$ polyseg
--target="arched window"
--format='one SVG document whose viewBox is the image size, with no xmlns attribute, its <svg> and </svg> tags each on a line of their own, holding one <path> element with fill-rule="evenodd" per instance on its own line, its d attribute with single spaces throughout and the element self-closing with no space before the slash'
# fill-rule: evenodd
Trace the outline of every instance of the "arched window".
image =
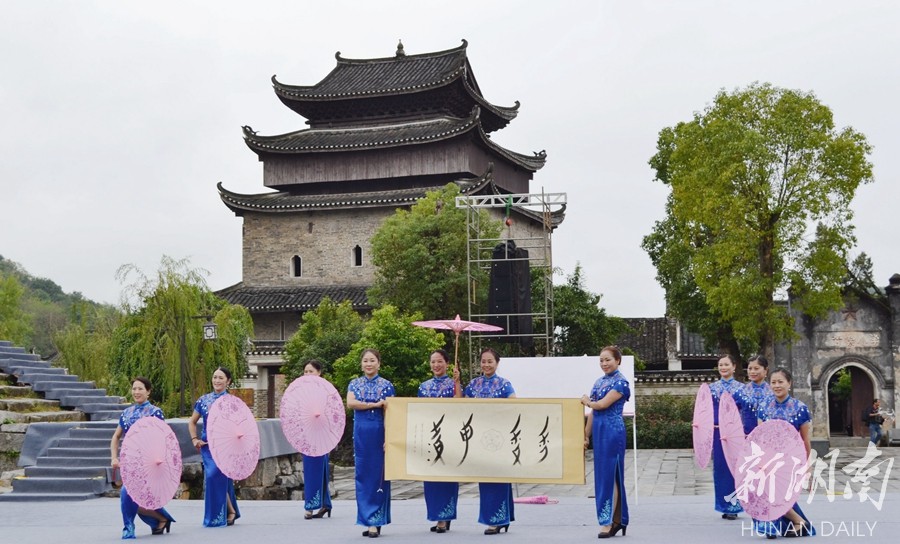
<svg viewBox="0 0 900 544">
<path fill-rule="evenodd" d="M 363 257 L 362 248 L 358 245 L 356 245 L 353 250 L 353 267 L 361 267 L 363 262 Z"/>
<path fill-rule="evenodd" d="M 293 277 L 302 277 L 302 260 L 300 256 L 294 255 L 291 261 L 291 273 Z"/>
</svg>

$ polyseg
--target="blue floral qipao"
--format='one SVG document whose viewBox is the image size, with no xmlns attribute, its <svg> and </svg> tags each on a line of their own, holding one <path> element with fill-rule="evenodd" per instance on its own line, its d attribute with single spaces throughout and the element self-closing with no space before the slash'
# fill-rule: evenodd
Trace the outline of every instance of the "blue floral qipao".
<svg viewBox="0 0 900 544">
<path fill-rule="evenodd" d="M 423 483 L 427 514 L 427 520 L 432 521 L 448 521 L 456 519 L 459 488 L 459 484 L 455 482 L 427 482 Z M 455 381 L 447 375 L 427 380 L 420 385 L 418 391 L 418 397 L 437 398 L 453 398 L 455 393 Z"/>
<path fill-rule="evenodd" d="M 738 393 L 744 385 L 732 378 L 726 379 L 721 379 L 709 385 L 712 396 L 714 411 L 713 464 L 713 471 L 715 502 L 715 510 L 724 514 L 737 514 L 744 511 L 735 497 L 733 504 L 725 498 L 735 493 L 735 482 L 724 455 L 718 426 L 719 408 L 720 399 L 725 392 L 729 392 L 738 404 L 739 400 Z"/>
<path fill-rule="evenodd" d="M 134 522 L 137 515 L 154 530 L 161 521 L 151 516 L 139 513 L 139 507 L 129 495 L 124 486 L 120 493 L 120 504 L 124 526 L 122 532 L 122 539 L 136 539 Z M 147 401 L 140 404 L 136 404 L 124 410 L 120 416 L 118 425 L 123 429 L 121 434 L 123 438 L 134 423 L 143 417 L 156 417 L 164 421 L 164 415 L 160 409 Z M 170 521 L 176 521 L 164 508 L 159 508 L 156 512 Z"/>
<path fill-rule="evenodd" d="M 624 405 L 630 397 L 630 386 L 622 373 L 617 370 L 598 379 L 591 390 L 590 397 L 592 403 L 604 398 L 610 391 L 616 391 L 623 396 L 603 410 L 593 410 L 592 434 L 596 508 L 599 525 L 604 526 L 618 522 L 627 527 L 629 518 L 624 482 L 624 461 L 626 442 L 626 432 L 622 415 Z M 620 509 L 620 515 L 616 516 L 613 503 L 613 496 L 617 486 L 619 502 L 615 507 Z"/>
<path fill-rule="evenodd" d="M 745 435 L 749 434 L 758 424 L 758 418 L 757 414 L 758 408 L 763 402 L 773 395 L 770 385 L 764 381 L 759 385 L 751 381 L 743 385 L 735 398 L 736 403 L 740 409 L 741 417 Z"/>
<path fill-rule="evenodd" d="M 388 525 L 391 521 L 390 505 L 391 497 L 390 481 L 384 481 L 384 445 L 385 441 L 384 410 L 380 409 L 354 410 L 354 429 L 353 433 L 357 514 L 357 524 L 368 527 Z M 364 376 L 352 380 L 348 386 L 348 392 L 352 392 L 357 401 L 375 403 L 395 395 L 394 387 L 389 381 L 377 375 L 371 379 Z"/>
<path fill-rule="evenodd" d="M 200 450 L 204 472 L 204 489 L 205 507 L 203 525 L 207 527 L 218 527 L 227 525 L 228 505 L 229 500 L 233 506 L 236 519 L 240 518 L 240 513 L 236 499 L 234 484 L 217 466 L 207 443 Z M 195 402 L 194 411 L 202 416 L 203 427 L 199 437 L 202 441 L 207 442 L 207 419 L 213 403 L 222 396 L 228 394 L 226 390 L 221 393 L 212 392 L 202 396 Z"/>
<path fill-rule="evenodd" d="M 479 483 L 480 506 L 478 522 L 491 526 L 501 526 L 506 525 L 515 520 L 512 487 L 510 483 Z M 482 376 L 478 377 L 471 381 L 465 389 L 464 396 L 471 398 L 507 398 L 515 394 L 512 384 L 507 380 L 495 374 L 489 378 Z"/>
<path fill-rule="evenodd" d="M 757 413 L 759 420 L 764 421 L 779 419 L 786 421 L 799 431 L 802 426 L 811 422 L 811 417 L 808 407 L 802 402 L 788 395 L 784 402 L 779 402 L 772 396 L 758 406 Z M 776 520 L 767 522 L 754 519 L 754 528 L 757 534 L 785 536 L 795 536 L 792 522 L 784 516 Z M 792 508 L 804 521 L 812 535 L 816 534 L 815 529 L 800 508 L 797 502 Z"/>
</svg>

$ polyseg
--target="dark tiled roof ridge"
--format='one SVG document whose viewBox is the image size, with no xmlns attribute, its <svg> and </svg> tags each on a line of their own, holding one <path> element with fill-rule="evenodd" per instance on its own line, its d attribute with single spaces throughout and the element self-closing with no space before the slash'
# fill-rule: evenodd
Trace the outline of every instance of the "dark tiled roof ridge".
<svg viewBox="0 0 900 544">
<path fill-rule="evenodd" d="M 415 60 L 440 57 L 456 54 L 461 54 L 464 58 L 467 48 L 469 42 L 465 39 L 461 39 L 461 44 L 455 47 L 439 51 L 422 53 L 409 55 L 405 54 L 399 58 L 395 53 L 395 56 L 366 59 L 353 59 L 346 57 L 342 57 L 339 50 L 335 54 L 336 61 L 350 64 L 361 64 L 396 61 L 399 59 L 411 60 Z"/>
<path fill-rule="evenodd" d="M 238 304 L 247 308 L 252 311 L 263 312 L 291 311 L 315 308 L 326 296 L 338 302 L 349 299 L 354 309 L 366 309 L 370 308 L 366 294 L 367 286 L 247 286 L 241 282 L 214 293 L 234 304 Z"/>
</svg>

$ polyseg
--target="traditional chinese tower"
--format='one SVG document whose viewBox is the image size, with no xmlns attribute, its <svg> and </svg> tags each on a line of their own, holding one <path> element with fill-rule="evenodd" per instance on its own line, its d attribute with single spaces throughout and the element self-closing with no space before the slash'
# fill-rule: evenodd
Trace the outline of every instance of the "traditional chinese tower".
<svg viewBox="0 0 900 544">
<path fill-rule="evenodd" d="M 336 67 L 318 83 L 310 86 L 287 85 L 272 77 L 275 94 L 287 108 L 307 119 L 307 128 L 281 135 L 265 136 L 244 126 L 245 142 L 264 165 L 263 185 L 276 191 L 253 195 L 236 194 L 218 185 L 221 200 L 243 221 L 243 281 L 219 292 L 226 300 L 248 307 L 254 319 L 257 348 L 269 340 L 275 349 L 296 330 L 303 312 L 316 306 L 323 297 L 350 301 L 360 312 L 369 309 L 364 291 L 374 280 L 374 270 L 368 255 L 370 237 L 385 219 L 399 207 L 410 206 L 427 191 L 456 181 L 465 194 L 528 193 L 531 176 L 545 164 L 546 153 L 519 154 L 495 144 L 488 135 L 505 127 L 517 116 L 519 105 L 497 106 L 484 99 L 467 56 L 466 40 L 456 49 L 417 55 L 406 55 L 400 43 L 393 57 L 358 60 L 344 58 L 338 53 Z M 525 212 L 520 228 L 541 228 L 539 215 Z"/>
</svg>

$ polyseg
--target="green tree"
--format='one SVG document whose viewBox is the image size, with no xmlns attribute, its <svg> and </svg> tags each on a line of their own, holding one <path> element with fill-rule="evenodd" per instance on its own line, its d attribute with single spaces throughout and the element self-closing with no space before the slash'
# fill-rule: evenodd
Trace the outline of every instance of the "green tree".
<svg viewBox="0 0 900 544">
<path fill-rule="evenodd" d="M 392 304 L 404 312 L 420 312 L 427 319 L 451 317 L 456 314 L 467 315 L 468 303 L 467 230 L 466 211 L 455 206 L 455 197 L 460 194 L 457 184 L 451 183 L 439 190 L 431 191 L 409 209 L 400 209 L 385 221 L 372 237 L 372 257 L 376 270 L 375 279 L 367 294 L 374 305 Z M 479 231 L 475 234 L 481 238 L 495 238 L 500 235 L 501 223 L 490 218 L 486 211 L 480 210 Z M 476 285 L 487 288 L 486 272 L 479 269 Z"/>
<path fill-rule="evenodd" d="M 694 294 L 707 306 L 707 318 L 722 323 L 727 330 L 718 343 L 728 345 L 729 334 L 737 344 L 758 346 L 770 356 L 776 340 L 789 337 L 793 328 L 785 307 L 775 302 L 776 293 L 786 293 L 789 287 L 799 309 L 813 317 L 841 304 L 841 287 L 847 268 L 847 253 L 854 243 L 851 202 L 859 185 L 872 180 L 872 166 L 868 160 L 871 148 L 864 136 L 851 128 L 835 129 L 831 110 L 810 93 L 777 88 L 767 84 L 754 84 L 730 93 L 720 91 L 712 104 L 689 121 L 661 130 L 655 155 L 649 160 L 657 179 L 672 188 L 665 221 L 657 223 L 652 234 L 644 240 L 645 248 L 672 245 L 673 255 L 658 259 L 658 277 L 674 277 L 682 298 Z M 684 312 L 686 301 L 669 312 Z"/>
<path fill-rule="evenodd" d="M 12 273 L 0 275 L 0 339 L 10 341 L 15 345 L 24 346 L 28 343 L 32 330 L 29 317 L 23 310 L 22 303 L 24 288 Z"/>
<path fill-rule="evenodd" d="M 300 327 L 285 345 L 285 364 L 282 370 L 289 382 L 302 374 L 305 362 L 311 359 L 318 359 L 323 365 L 323 374 L 331 375 L 334 362 L 348 353 L 355 342 L 359 340 L 363 330 L 363 319 L 352 307 L 349 301 L 337 303 L 326 296 L 315 309 L 304 313 Z"/>
<path fill-rule="evenodd" d="M 245 350 L 253 333 L 251 316 L 245 308 L 231 304 L 210 292 L 205 281 L 206 271 L 191 268 L 187 260 L 174 260 L 164 255 L 158 273 L 150 278 L 131 264 L 119 268 L 117 276 L 123 283 L 134 277 L 124 290 L 123 303 L 126 315 L 113 334 L 112 347 L 113 372 L 111 381 L 117 394 L 126 395 L 134 376 L 147 376 L 153 384 L 152 398 L 169 416 L 178 414 L 181 394 L 181 363 L 183 357 L 187 364 L 185 375 L 185 402 L 190 406 L 195 398 L 208 391 L 212 373 L 217 366 L 228 368 L 236 379 L 244 375 L 246 368 Z M 205 315 L 211 315 L 218 328 L 218 340 L 203 341 L 202 327 Z"/>
<path fill-rule="evenodd" d="M 73 308 L 71 321 L 62 330 L 55 332 L 53 340 L 59 351 L 59 357 L 56 364 L 87 381 L 93 381 L 100 388 L 112 388 L 112 342 L 114 333 L 122 318 L 122 313 L 112 306 L 93 305 L 83 302 Z"/>
<path fill-rule="evenodd" d="M 430 352 L 443 346 L 445 341 L 443 335 L 431 329 L 410 325 L 414 321 L 423 319 L 420 313 L 409 314 L 401 313 L 395 306 L 387 305 L 374 311 L 366 323 L 361 336 L 346 355 L 335 362 L 333 376 L 335 385 L 343 394 L 352 379 L 361 375 L 360 362 L 363 351 L 368 348 L 375 348 L 381 353 L 382 362 L 379 374 L 393 383 L 398 396 L 416 396 L 419 384 L 430 375 L 428 361 Z"/>
<path fill-rule="evenodd" d="M 556 330 L 554 344 L 557 355 L 566 356 L 575 356 L 589 354 L 599 354 L 599 350 L 604 346 L 613 344 L 618 336 L 626 330 L 625 322 L 619 318 L 607 315 L 605 310 L 600 307 L 601 295 L 593 293 L 585 288 L 582 267 L 578 263 L 573 273 L 567 277 L 565 285 L 554 285 L 554 326 Z"/>
</svg>

